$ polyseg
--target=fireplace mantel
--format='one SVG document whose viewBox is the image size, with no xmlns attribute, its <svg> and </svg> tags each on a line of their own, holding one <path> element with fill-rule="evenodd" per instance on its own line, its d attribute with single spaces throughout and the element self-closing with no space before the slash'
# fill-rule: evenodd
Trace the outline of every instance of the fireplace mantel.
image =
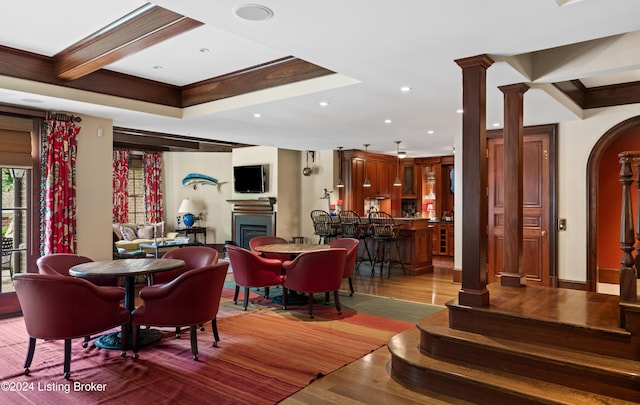
<svg viewBox="0 0 640 405">
<path fill-rule="evenodd" d="M 266 211 L 271 212 L 273 211 L 273 207 L 276 202 L 276 198 L 270 197 L 269 198 L 259 199 L 247 199 L 228 200 L 226 201 L 234 205 L 233 206 L 232 210 L 237 212 L 242 211 Z"/>
<path fill-rule="evenodd" d="M 273 208 L 276 198 L 264 198 L 266 199 L 226 200 L 233 205 L 232 212 L 232 240 L 238 245 L 249 250 L 249 240 L 253 237 L 261 235 L 268 236 L 274 236 L 276 231 L 276 214 Z"/>
</svg>

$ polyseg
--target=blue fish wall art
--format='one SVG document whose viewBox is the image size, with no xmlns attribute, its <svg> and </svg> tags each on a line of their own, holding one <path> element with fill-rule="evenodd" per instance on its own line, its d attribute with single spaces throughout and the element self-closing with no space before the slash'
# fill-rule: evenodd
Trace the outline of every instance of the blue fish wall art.
<svg viewBox="0 0 640 405">
<path fill-rule="evenodd" d="M 186 175 L 182 182 L 183 186 L 192 186 L 195 190 L 198 185 L 209 185 L 216 186 L 219 192 L 221 185 L 228 183 L 229 182 L 220 182 L 215 178 L 206 175 L 195 173 L 191 173 Z"/>
</svg>

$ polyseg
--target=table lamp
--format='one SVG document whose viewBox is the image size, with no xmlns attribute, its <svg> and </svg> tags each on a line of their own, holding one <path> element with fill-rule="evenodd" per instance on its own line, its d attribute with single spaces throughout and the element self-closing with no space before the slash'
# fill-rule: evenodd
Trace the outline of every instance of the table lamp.
<svg viewBox="0 0 640 405">
<path fill-rule="evenodd" d="M 196 218 L 192 213 L 196 211 L 196 208 L 192 201 L 188 199 L 184 199 L 180 205 L 178 212 L 183 215 L 182 219 L 185 227 L 189 228 L 194 225 Z"/>
</svg>

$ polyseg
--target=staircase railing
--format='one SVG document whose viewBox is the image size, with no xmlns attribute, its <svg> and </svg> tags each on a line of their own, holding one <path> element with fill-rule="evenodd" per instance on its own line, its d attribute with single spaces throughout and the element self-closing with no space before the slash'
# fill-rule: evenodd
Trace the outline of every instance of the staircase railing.
<svg viewBox="0 0 640 405">
<path fill-rule="evenodd" d="M 635 226 L 636 232 L 634 232 L 634 217 L 631 194 L 631 186 L 635 181 L 638 192 L 638 200 L 640 203 L 640 151 L 629 151 L 623 152 L 618 155 L 621 166 L 620 175 L 620 182 L 622 185 L 622 197 L 620 231 L 620 247 L 623 252 L 621 260 L 620 275 L 620 303 L 638 303 L 637 286 L 637 270 L 640 265 L 640 243 L 636 246 L 635 258 L 633 252 L 636 239 L 640 241 L 640 204 L 638 204 L 637 211 L 635 216 L 636 220 Z M 624 306 L 621 310 L 621 327 L 625 327 Z M 639 176 L 634 180 L 633 178 L 635 166 L 635 173 Z"/>
</svg>

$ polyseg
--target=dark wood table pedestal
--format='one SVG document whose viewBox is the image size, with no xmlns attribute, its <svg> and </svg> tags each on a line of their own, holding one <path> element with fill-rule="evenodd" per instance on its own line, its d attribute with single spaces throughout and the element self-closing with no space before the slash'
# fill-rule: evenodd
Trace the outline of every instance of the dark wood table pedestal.
<svg viewBox="0 0 640 405">
<path fill-rule="evenodd" d="M 149 258 L 145 259 L 126 259 L 106 261 L 98 261 L 86 263 L 74 266 L 69 270 L 69 275 L 77 277 L 97 276 L 110 277 L 125 277 L 125 308 L 132 312 L 135 308 L 135 280 L 136 276 L 149 274 L 174 269 L 184 265 L 184 261 L 177 259 L 156 259 Z M 95 342 L 97 347 L 109 349 L 120 350 L 122 337 L 120 332 L 112 332 L 101 336 Z M 160 331 L 152 329 L 141 330 L 139 346 L 149 345 L 159 340 L 163 336 Z M 127 330 L 127 349 L 131 349 L 132 345 L 132 325 L 129 324 Z"/>
</svg>

